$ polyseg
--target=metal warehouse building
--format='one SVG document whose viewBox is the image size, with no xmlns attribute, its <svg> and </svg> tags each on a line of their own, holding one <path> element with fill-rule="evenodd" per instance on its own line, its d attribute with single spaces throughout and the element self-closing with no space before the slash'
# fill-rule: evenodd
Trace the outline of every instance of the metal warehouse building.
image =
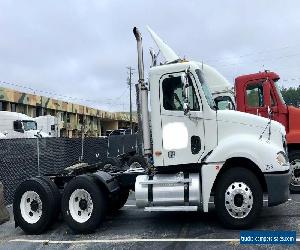
<svg viewBox="0 0 300 250">
<path fill-rule="evenodd" d="M 85 106 L 51 98 L 22 92 L 7 88 L 0 87 L 0 111 L 7 111 L 23 113 L 31 117 L 35 117 L 45 115 L 50 115 L 59 117 L 60 121 L 59 126 L 61 132 L 61 136 L 66 137 L 79 137 L 83 128 L 86 135 L 89 136 L 97 136 L 104 135 L 107 130 L 111 130 L 130 127 L 130 118 L 129 113 L 119 112 L 109 112 Z M 133 115 L 133 122 L 136 123 L 136 117 Z"/>
</svg>

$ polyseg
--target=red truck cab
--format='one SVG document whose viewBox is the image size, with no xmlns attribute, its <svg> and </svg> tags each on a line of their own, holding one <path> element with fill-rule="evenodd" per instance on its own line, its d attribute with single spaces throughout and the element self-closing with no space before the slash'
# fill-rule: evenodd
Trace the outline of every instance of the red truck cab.
<svg viewBox="0 0 300 250">
<path fill-rule="evenodd" d="M 300 190 L 300 109 L 292 106 L 286 105 L 280 91 L 278 82 L 280 78 L 275 72 L 265 71 L 257 73 L 239 76 L 235 80 L 236 108 L 239 111 L 255 114 L 265 117 L 269 117 L 268 108 L 272 111 L 271 117 L 285 126 L 287 137 L 287 143 L 289 154 L 289 158 L 292 169 L 292 180 L 291 182 L 292 186 L 291 190 L 295 189 Z"/>
</svg>

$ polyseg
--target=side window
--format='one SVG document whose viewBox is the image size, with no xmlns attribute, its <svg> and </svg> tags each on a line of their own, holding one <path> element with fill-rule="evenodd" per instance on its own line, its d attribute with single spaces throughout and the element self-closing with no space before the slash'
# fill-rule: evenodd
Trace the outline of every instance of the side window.
<svg viewBox="0 0 300 250">
<path fill-rule="evenodd" d="M 189 79 L 189 106 L 191 111 L 200 111 L 200 108 L 198 100 L 194 87 L 190 78 Z"/>
<path fill-rule="evenodd" d="M 183 105 L 184 101 L 183 94 L 183 89 L 181 79 L 181 77 L 171 77 L 163 80 L 162 84 L 163 96 L 163 106 L 165 110 L 178 111 L 183 111 Z M 190 87 L 189 92 L 189 102 L 190 110 L 193 111 L 199 111 L 200 109 L 199 103 L 193 86 L 190 78 L 189 80 Z"/>
<path fill-rule="evenodd" d="M 246 98 L 247 106 L 252 107 L 263 107 L 264 105 L 263 88 L 262 82 L 257 84 L 250 84 L 247 86 L 246 93 Z"/>
</svg>

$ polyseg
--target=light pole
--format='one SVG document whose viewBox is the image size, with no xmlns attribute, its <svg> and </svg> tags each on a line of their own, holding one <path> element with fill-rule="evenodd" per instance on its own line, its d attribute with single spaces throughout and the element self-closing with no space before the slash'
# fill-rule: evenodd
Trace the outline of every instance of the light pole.
<svg viewBox="0 0 300 250">
<path fill-rule="evenodd" d="M 133 129 L 132 114 L 132 80 L 133 70 L 134 70 L 131 66 L 126 68 L 129 70 L 128 83 L 130 91 L 130 122 L 131 134 L 133 133 Z"/>
</svg>

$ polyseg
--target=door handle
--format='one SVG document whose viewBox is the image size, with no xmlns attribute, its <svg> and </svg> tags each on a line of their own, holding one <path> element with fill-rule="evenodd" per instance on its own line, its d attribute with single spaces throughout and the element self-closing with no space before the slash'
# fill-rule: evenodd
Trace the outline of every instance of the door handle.
<svg viewBox="0 0 300 250">
<path fill-rule="evenodd" d="M 198 154 L 200 152 L 201 148 L 201 140 L 199 136 L 197 136 L 193 135 L 191 138 L 191 150 L 192 154 Z"/>
</svg>

